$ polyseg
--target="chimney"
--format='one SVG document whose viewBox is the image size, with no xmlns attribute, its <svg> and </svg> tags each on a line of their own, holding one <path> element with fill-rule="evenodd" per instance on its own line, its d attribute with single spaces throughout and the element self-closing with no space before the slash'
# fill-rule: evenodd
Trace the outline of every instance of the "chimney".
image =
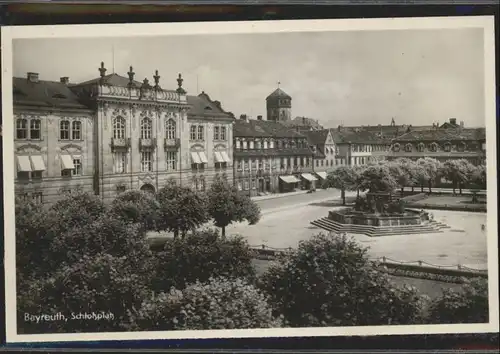
<svg viewBox="0 0 500 354">
<path fill-rule="evenodd" d="M 302 117 L 302 121 L 303 125 L 306 125 L 306 117 Z"/>
<path fill-rule="evenodd" d="M 463 129 L 464 127 L 464 122 L 462 121 L 460 121 L 460 128 Z"/>
<path fill-rule="evenodd" d="M 32 82 L 36 82 L 35 83 L 39 81 L 39 74 L 37 73 L 32 72 L 28 72 L 27 75 L 27 77 L 28 81 Z"/>
<path fill-rule="evenodd" d="M 61 77 L 60 80 L 61 83 L 67 85 L 69 82 L 69 77 Z"/>
<path fill-rule="evenodd" d="M 450 123 L 450 124 L 455 125 L 456 125 L 456 118 L 451 118 L 449 119 Z"/>
<path fill-rule="evenodd" d="M 263 120 L 263 116 L 262 115 L 258 115 L 257 118 L 257 120 Z"/>
<path fill-rule="evenodd" d="M 241 114 L 240 117 L 240 119 L 246 121 L 244 122 L 248 122 L 248 116 L 245 114 Z"/>
</svg>

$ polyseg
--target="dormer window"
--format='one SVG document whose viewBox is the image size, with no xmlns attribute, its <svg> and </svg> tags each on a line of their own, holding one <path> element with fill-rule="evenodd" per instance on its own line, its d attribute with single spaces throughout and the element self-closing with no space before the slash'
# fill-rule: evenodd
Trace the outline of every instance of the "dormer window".
<svg viewBox="0 0 500 354">
<path fill-rule="evenodd" d="M 444 144 L 444 151 L 447 152 L 451 152 L 451 143 L 448 142 Z"/>
<path fill-rule="evenodd" d="M 399 152 L 400 150 L 400 145 L 401 144 L 395 143 L 392 148 L 393 151 L 395 152 Z"/>
<path fill-rule="evenodd" d="M 411 144 L 410 145 L 409 143 L 405 145 L 405 151 L 407 152 L 411 152 L 413 148 Z"/>
<path fill-rule="evenodd" d="M 464 142 L 460 142 L 457 146 L 457 150 L 460 152 L 464 152 L 466 149 L 466 144 Z"/>
<path fill-rule="evenodd" d="M 425 148 L 425 145 L 423 143 L 419 143 L 417 149 L 418 147 L 418 151 L 420 152 L 424 152 Z"/>
<path fill-rule="evenodd" d="M 434 142 L 430 144 L 430 150 L 433 152 L 437 152 L 438 150 L 438 144 Z"/>
</svg>

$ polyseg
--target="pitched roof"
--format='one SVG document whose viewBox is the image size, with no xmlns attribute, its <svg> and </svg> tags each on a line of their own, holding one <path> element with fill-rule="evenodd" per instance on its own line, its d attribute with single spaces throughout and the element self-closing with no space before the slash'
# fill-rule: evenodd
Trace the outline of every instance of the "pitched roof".
<svg viewBox="0 0 500 354">
<path fill-rule="evenodd" d="M 129 78 L 114 73 L 106 75 L 102 78 L 102 82 L 105 84 L 112 86 L 124 87 L 128 87 L 129 82 L 130 82 Z M 100 83 L 101 81 L 101 77 L 99 77 L 74 85 L 75 86 L 83 86 Z M 134 83 L 136 87 L 140 87 L 144 83 L 134 80 L 133 79 L 133 83 Z"/>
<path fill-rule="evenodd" d="M 65 83 L 40 80 L 36 82 L 29 81 L 27 78 L 19 78 L 13 77 L 13 103 L 16 105 L 20 105 L 44 107 L 53 107 L 71 109 L 87 109 L 89 108 L 79 102 L 78 98 Z"/>
<path fill-rule="evenodd" d="M 330 129 L 334 142 L 338 144 L 347 143 L 356 143 L 363 144 L 361 143 L 372 144 L 383 144 L 388 143 L 392 140 L 393 136 L 385 136 L 379 132 L 374 132 L 366 130 L 354 131 L 355 130 L 344 129 L 340 130 L 336 129 Z"/>
<path fill-rule="evenodd" d="M 233 119 L 233 117 L 230 113 L 223 110 L 221 105 L 219 101 L 212 101 L 206 93 L 202 92 L 199 96 L 187 96 L 187 102 L 190 107 L 188 111 L 188 118 L 201 118 L 205 119 L 210 118 L 229 118 Z"/>
<path fill-rule="evenodd" d="M 308 139 L 309 143 L 312 145 L 320 145 L 325 144 L 326 141 L 329 133 L 329 129 L 324 129 L 322 130 L 318 130 L 306 131 L 301 134 L 305 135 Z"/>
<path fill-rule="evenodd" d="M 485 128 L 465 128 L 461 129 L 457 128 L 443 129 L 432 129 L 416 131 L 411 131 L 394 139 L 394 141 L 413 141 L 417 140 L 426 141 L 442 141 L 465 140 L 485 140 Z"/>
<path fill-rule="evenodd" d="M 250 120 L 246 121 L 242 119 L 236 119 L 233 128 L 233 135 L 236 137 L 265 137 L 288 138 L 305 138 L 305 136 L 283 125 L 278 122 L 271 121 L 257 120 Z"/>
<path fill-rule="evenodd" d="M 291 99 L 291 96 L 290 96 L 281 89 L 279 88 L 278 88 L 270 94 L 266 99 L 273 98 L 286 98 Z"/>
<path fill-rule="evenodd" d="M 282 121 L 281 123 L 288 126 L 293 127 L 302 127 L 313 128 L 313 130 L 320 130 L 324 128 L 315 120 L 311 118 L 305 117 L 296 117 L 292 120 L 288 121 Z"/>
</svg>

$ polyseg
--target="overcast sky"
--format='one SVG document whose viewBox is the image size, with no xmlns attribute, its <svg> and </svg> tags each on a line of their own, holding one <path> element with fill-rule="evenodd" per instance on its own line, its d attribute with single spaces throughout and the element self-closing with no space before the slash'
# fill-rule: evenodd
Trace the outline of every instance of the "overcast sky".
<svg viewBox="0 0 500 354">
<path fill-rule="evenodd" d="M 398 124 L 423 124 L 442 123 L 452 117 L 463 120 L 466 126 L 484 126 L 484 72 L 483 33 L 481 29 L 451 29 L 447 30 L 338 31 L 332 32 L 178 36 L 108 39 L 39 39 L 14 41 L 14 76 L 24 77 L 28 71 L 39 72 L 41 80 L 57 80 L 63 76 L 69 76 L 72 83 L 99 77 L 98 67 L 103 60 L 109 73 L 113 72 L 113 46 L 114 50 L 114 72 L 127 77 L 128 66 L 133 65 L 137 80 L 141 81 L 146 77 L 152 82 L 155 69 L 159 70 L 161 87 L 175 90 L 177 74 L 181 72 L 185 79 L 184 87 L 190 95 L 205 91 L 212 99 L 222 101 L 223 108 L 238 115 L 246 113 L 253 117 L 266 114 L 265 99 L 281 82 L 280 87 L 292 97 L 292 116 L 305 116 L 318 119 L 324 126 L 389 124 L 393 116 Z"/>
</svg>

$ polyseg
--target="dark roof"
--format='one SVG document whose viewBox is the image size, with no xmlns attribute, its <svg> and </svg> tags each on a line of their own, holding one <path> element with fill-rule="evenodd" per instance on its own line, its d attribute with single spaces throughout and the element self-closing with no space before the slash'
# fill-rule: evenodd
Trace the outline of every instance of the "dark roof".
<svg viewBox="0 0 500 354">
<path fill-rule="evenodd" d="M 282 121 L 282 124 L 293 127 L 305 127 L 312 128 L 315 130 L 320 130 L 324 128 L 315 120 L 311 118 L 305 117 L 297 117 L 292 120 L 288 121 Z"/>
<path fill-rule="evenodd" d="M 325 144 L 329 131 L 328 129 L 325 129 L 321 130 L 316 130 L 308 131 L 301 133 L 304 135 L 308 138 L 309 144 L 314 145 L 320 145 Z"/>
<path fill-rule="evenodd" d="M 212 101 L 206 93 L 202 92 L 199 96 L 187 96 L 187 102 L 190 107 L 188 113 L 188 118 L 204 118 L 204 119 L 212 117 L 213 118 L 229 118 L 233 119 L 233 117 L 230 113 L 223 110 L 220 102 L 216 101 Z"/>
<path fill-rule="evenodd" d="M 273 98 L 286 98 L 291 99 L 291 96 L 290 96 L 281 89 L 279 88 L 278 88 L 270 94 L 266 99 Z"/>
<path fill-rule="evenodd" d="M 337 129 L 330 129 L 331 134 L 333 139 L 336 144 L 349 143 L 360 144 L 364 143 L 369 144 L 383 144 L 388 143 L 392 140 L 393 136 L 385 136 L 379 132 L 373 132 L 368 130 L 364 130 L 356 131 L 348 129 L 341 129 L 340 131 Z"/>
<path fill-rule="evenodd" d="M 462 129 L 452 128 L 450 129 L 432 129 L 416 131 L 411 131 L 393 140 L 396 141 L 414 141 L 418 140 L 425 141 L 436 141 L 471 140 L 485 140 L 485 128 L 464 128 Z"/>
<path fill-rule="evenodd" d="M 38 80 L 37 82 L 30 81 L 26 78 L 19 78 L 13 77 L 13 103 L 16 105 L 20 105 L 44 107 L 53 107 L 71 109 L 87 109 L 89 108 L 79 102 L 78 98 L 66 84 L 59 82 Z"/>
<path fill-rule="evenodd" d="M 287 138 L 305 138 L 305 136 L 283 125 L 278 122 L 261 120 L 252 120 L 236 119 L 233 128 L 233 135 L 236 137 L 264 137 Z"/>
</svg>

